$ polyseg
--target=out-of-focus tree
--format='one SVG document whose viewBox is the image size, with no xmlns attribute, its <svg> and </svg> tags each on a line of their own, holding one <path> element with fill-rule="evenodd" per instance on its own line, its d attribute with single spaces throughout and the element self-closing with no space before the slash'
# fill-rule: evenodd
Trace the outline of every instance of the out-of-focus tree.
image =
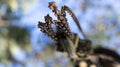
<svg viewBox="0 0 120 67">
<path fill-rule="evenodd" d="M 1 63 L 5 63 L 4 64 L 11 62 L 14 62 L 22 64 L 25 64 L 22 62 L 24 62 L 27 56 L 27 55 L 31 50 L 30 41 L 30 37 L 27 31 L 23 28 L 18 27 L 14 26 L 8 26 L 4 27 L 0 27 L 0 49 L 1 47 L 0 52 L 0 57 Z"/>
</svg>

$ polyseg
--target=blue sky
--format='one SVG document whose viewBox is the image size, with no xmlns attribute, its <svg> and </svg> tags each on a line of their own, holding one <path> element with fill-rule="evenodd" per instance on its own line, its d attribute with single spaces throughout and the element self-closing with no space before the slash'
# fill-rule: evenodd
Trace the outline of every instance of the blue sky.
<svg viewBox="0 0 120 67">
<path fill-rule="evenodd" d="M 21 26 L 26 27 L 27 27 L 31 29 L 31 38 L 32 36 L 31 41 L 32 45 L 38 45 L 38 40 L 41 40 L 39 41 L 50 43 L 51 41 L 51 39 L 46 36 L 41 32 L 39 30 L 37 27 L 38 21 L 43 21 L 44 23 L 44 16 L 48 14 L 54 18 L 52 19 L 56 19 L 56 18 L 52 12 L 48 7 L 48 2 L 55 1 L 57 4 L 59 9 L 61 9 L 61 6 L 66 5 L 70 7 L 76 15 L 78 19 L 79 20 L 82 27 L 85 32 L 89 32 L 90 30 L 90 25 L 88 24 L 95 23 L 97 19 L 104 16 L 107 17 L 108 20 L 105 19 L 105 23 L 107 24 L 111 24 L 111 21 L 116 20 L 117 20 L 117 23 L 120 24 L 120 19 L 119 21 L 120 13 L 119 11 L 120 7 L 120 0 L 35 0 L 33 4 L 28 6 L 24 12 L 23 16 L 21 20 Z M 82 36 L 78 30 L 74 22 L 70 16 L 70 15 L 67 14 L 68 21 L 71 29 L 73 32 L 78 33 L 81 38 L 82 38 Z M 112 35 L 113 39 L 111 39 L 109 44 L 111 43 L 110 47 L 111 46 L 116 43 L 116 40 L 118 44 L 119 37 L 117 38 L 114 37 L 115 33 L 113 32 L 117 32 L 113 29 L 114 30 L 108 29 L 108 35 Z M 82 8 L 82 5 L 81 4 L 89 2 L 88 5 L 89 5 L 86 10 L 83 11 L 81 8 Z M 107 8 L 105 7 L 110 7 L 112 10 L 105 9 Z M 45 43 L 41 43 L 42 46 L 45 47 Z M 42 49 L 40 46 L 38 49 Z M 113 18 L 116 17 L 115 19 Z M 29 27 L 33 27 L 31 28 Z M 115 45 L 113 46 L 115 47 Z M 114 20 L 111 20 L 112 19 Z M 119 25 L 118 26 L 119 28 Z"/>
</svg>

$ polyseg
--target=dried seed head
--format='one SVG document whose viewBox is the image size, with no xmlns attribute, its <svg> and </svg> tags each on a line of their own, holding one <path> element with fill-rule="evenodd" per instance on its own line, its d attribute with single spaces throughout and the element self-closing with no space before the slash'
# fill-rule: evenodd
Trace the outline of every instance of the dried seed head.
<svg viewBox="0 0 120 67">
<path fill-rule="evenodd" d="M 52 17 L 48 16 L 50 15 L 48 13 L 47 16 L 44 17 L 45 21 L 48 25 L 50 25 L 54 22 L 52 22 Z"/>
<path fill-rule="evenodd" d="M 56 40 L 55 36 L 56 38 L 56 35 L 51 26 L 52 25 L 50 25 L 46 23 L 38 22 L 38 26 L 41 30 L 41 31 L 53 39 Z"/>
<path fill-rule="evenodd" d="M 55 25 L 65 33 L 63 34 L 65 34 L 72 40 L 73 39 L 73 35 L 69 28 L 68 24 L 67 23 L 57 22 Z"/>
<path fill-rule="evenodd" d="M 61 11 L 60 11 L 57 9 L 57 6 L 56 3 L 54 1 L 53 2 L 49 2 L 49 6 L 48 6 L 54 12 L 58 19 L 57 21 L 52 20 L 52 17 L 49 16 L 49 14 L 43 18 L 45 18 L 45 22 L 47 22 L 44 24 L 44 26 L 43 26 L 43 24 L 40 23 L 42 26 L 39 26 L 41 29 L 44 29 L 43 31 L 46 31 L 44 33 L 46 33 L 47 35 L 50 36 L 50 37 L 55 39 L 56 36 L 55 36 L 55 32 L 53 30 L 51 26 L 51 24 L 54 24 L 59 27 L 58 28 L 60 28 L 62 30 L 62 32 L 64 32 L 66 36 L 67 35 L 67 37 L 69 37 L 70 39 L 73 39 L 73 34 L 71 33 L 70 28 L 69 29 L 68 22 L 67 22 L 66 13 L 65 13 L 66 7 L 62 7 Z M 42 27 L 44 27 L 42 28 Z M 54 34 L 52 35 L 52 34 Z M 54 35 L 54 36 L 53 35 Z"/>
<path fill-rule="evenodd" d="M 39 21 L 38 24 L 38 28 L 42 28 L 42 22 Z"/>
<path fill-rule="evenodd" d="M 52 10 L 58 9 L 57 8 L 57 6 L 55 2 L 53 1 L 54 2 L 49 2 L 49 6 L 48 7 Z"/>
</svg>

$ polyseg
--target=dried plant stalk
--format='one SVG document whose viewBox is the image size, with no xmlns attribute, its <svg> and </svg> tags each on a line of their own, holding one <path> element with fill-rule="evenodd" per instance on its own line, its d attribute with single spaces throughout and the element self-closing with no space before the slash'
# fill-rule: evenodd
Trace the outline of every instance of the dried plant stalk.
<svg viewBox="0 0 120 67">
<path fill-rule="evenodd" d="M 62 9 L 60 10 L 59 11 L 55 2 L 50 2 L 48 7 L 51 9 L 57 18 L 57 20 L 53 20 L 52 17 L 49 16 L 49 14 L 43 18 L 45 18 L 45 23 L 39 21 L 38 26 L 41 30 L 44 33 L 50 37 L 54 40 L 56 41 L 57 50 L 61 52 L 67 52 L 67 53 L 69 57 L 72 61 L 75 67 L 86 67 L 90 66 L 88 67 L 92 66 L 90 65 L 98 67 L 103 67 L 99 64 L 101 64 L 101 58 L 102 58 L 102 64 L 104 60 L 105 62 L 106 60 L 106 59 L 102 57 L 100 56 L 103 55 L 101 56 L 106 56 L 108 53 L 112 58 L 113 56 L 112 60 L 108 58 L 107 61 L 113 62 L 115 60 L 118 62 L 120 62 L 119 59 L 120 59 L 118 55 L 111 51 L 107 51 L 109 52 L 113 53 L 112 54 L 105 52 L 105 53 L 101 50 L 95 50 L 97 49 L 92 50 L 91 47 L 92 42 L 86 38 L 86 37 L 80 25 L 78 20 L 75 15 L 70 8 L 66 6 L 62 6 Z M 83 35 L 85 39 L 84 40 L 80 39 L 78 35 L 77 34 L 73 34 L 70 29 L 68 23 L 66 16 L 66 12 L 69 13 L 75 22 L 80 31 Z M 57 31 L 54 31 L 51 25 L 53 24 L 56 25 Z M 85 66 L 82 65 L 83 62 L 87 62 L 84 64 Z M 102 51 L 103 53 L 100 52 Z M 116 58 L 117 56 L 117 60 Z"/>
<path fill-rule="evenodd" d="M 80 40 L 78 36 L 74 35 L 70 30 L 67 20 L 66 16 L 66 12 L 64 11 L 67 11 L 72 17 L 76 23 L 78 27 L 82 33 L 85 38 L 86 38 L 85 35 L 82 30 L 79 24 L 78 20 L 75 15 L 67 6 L 63 6 L 60 12 L 60 9 L 59 11 L 55 2 L 50 2 L 49 4 L 49 8 L 53 11 L 58 20 L 53 20 L 52 17 L 49 16 L 49 13 L 46 17 L 45 15 L 45 23 L 41 22 L 38 23 L 38 27 L 40 28 L 42 32 L 46 34 L 57 42 L 56 45 L 57 45 L 57 49 L 62 52 L 65 52 L 63 51 L 67 52 L 69 57 L 74 60 L 78 59 L 78 57 L 76 53 L 76 49 L 78 45 L 79 41 Z M 51 24 L 55 24 L 57 28 L 57 32 L 56 32 L 52 29 Z"/>
</svg>

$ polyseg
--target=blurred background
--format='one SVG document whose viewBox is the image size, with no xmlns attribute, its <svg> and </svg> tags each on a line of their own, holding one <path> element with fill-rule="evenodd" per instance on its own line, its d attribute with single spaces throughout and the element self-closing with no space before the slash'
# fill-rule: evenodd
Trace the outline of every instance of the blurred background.
<svg viewBox="0 0 120 67">
<path fill-rule="evenodd" d="M 55 19 L 57 19 L 56 18 L 52 12 L 48 7 L 48 2 L 53 1 L 57 3 L 59 9 L 61 9 L 61 6 L 66 5 L 70 7 L 77 17 L 80 22 L 81 25 L 83 30 L 89 39 L 93 42 L 93 46 L 94 48 L 100 46 L 113 50 L 119 54 L 120 56 L 120 0 L 0 0 L 0 67 L 71 67 L 71 65 L 68 58 L 60 53 L 56 52 L 55 53 L 55 48 L 53 44 L 52 46 L 53 41 L 48 37 L 41 32 L 37 27 L 38 21 L 40 21 L 44 22 L 44 17 L 48 14 Z M 78 33 L 80 38 L 82 39 L 83 37 L 77 28 L 76 25 L 68 13 L 67 16 L 69 23 L 71 31 L 75 33 Z"/>
</svg>

